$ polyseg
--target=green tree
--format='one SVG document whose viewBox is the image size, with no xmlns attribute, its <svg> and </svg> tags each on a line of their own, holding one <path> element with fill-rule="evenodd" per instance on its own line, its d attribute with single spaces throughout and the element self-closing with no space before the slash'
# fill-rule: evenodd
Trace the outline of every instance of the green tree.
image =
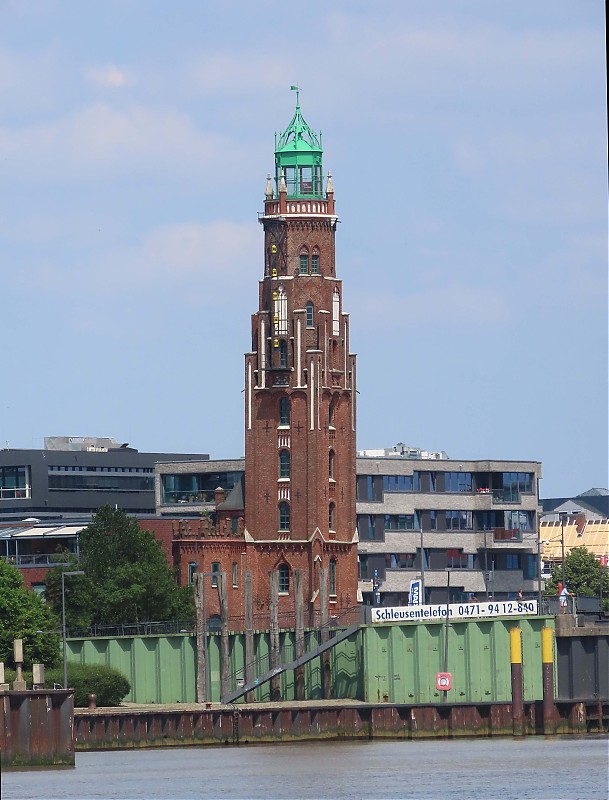
<svg viewBox="0 0 609 800">
<path fill-rule="evenodd" d="M 27 668 L 33 663 L 42 663 L 51 668 L 60 661 L 59 635 L 60 627 L 59 619 L 37 594 L 24 587 L 21 574 L 14 566 L 0 560 L 0 661 L 14 668 L 13 641 L 19 638 L 23 639 L 24 657 L 24 664 Z"/>
<path fill-rule="evenodd" d="M 178 587 L 160 545 L 151 533 L 140 528 L 136 519 L 127 516 L 123 511 L 105 507 L 98 511 L 90 524 L 80 533 L 80 553 L 78 568 L 86 573 L 83 577 L 70 577 L 71 592 L 66 596 L 66 622 L 80 627 L 166 620 L 191 620 L 195 617 L 192 587 Z M 47 577 L 47 597 L 55 609 L 61 606 L 61 570 L 57 568 Z"/>
<path fill-rule="evenodd" d="M 565 558 L 565 579 L 569 591 L 577 595 L 599 597 L 602 584 L 603 597 L 607 597 L 609 593 L 609 574 L 592 553 L 582 546 L 572 549 Z M 554 566 L 552 577 L 546 584 L 545 589 L 546 596 L 557 594 L 558 581 L 562 581 L 562 565 Z"/>
<path fill-rule="evenodd" d="M 95 615 L 96 590 L 93 581 L 86 576 L 70 576 L 64 579 L 66 602 L 66 627 L 72 634 L 77 633 L 80 629 L 84 632 L 90 628 Z M 81 569 L 76 555 L 66 551 L 60 559 L 62 566 L 51 569 L 47 574 L 45 584 L 45 598 L 61 619 L 62 613 L 62 583 L 61 576 L 62 572 L 77 571 Z"/>
</svg>

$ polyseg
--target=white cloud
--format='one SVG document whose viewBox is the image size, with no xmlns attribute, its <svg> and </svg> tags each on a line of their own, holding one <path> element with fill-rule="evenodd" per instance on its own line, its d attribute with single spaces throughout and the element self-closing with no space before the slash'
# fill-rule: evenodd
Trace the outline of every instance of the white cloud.
<svg viewBox="0 0 609 800">
<path fill-rule="evenodd" d="M 36 179 L 50 175 L 65 177 L 71 171 L 82 177 L 108 175 L 108 170 L 119 167 L 123 173 L 139 172 L 143 166 L 148 169 L 153 165 L 156 173 L 180 167 L 197 168 L 222 161 L 227 143 L 219 137 L 197 129 L 188 115 L 168 110 L 157 110 L 135 105 L 122 110 L 106 104 L 94 104 L 55 121 L 14 128 L 0 128 L 0 150 L 3 154 L 5 171 L 16 170 L 20 177 L 30 177 Z"/>
<path fill-rule="evenodd" d="M 107 89 L 118 89 L 124 87 L 128 82 L 132 82 L 128 77 L 127 72 L 124 70 L 112 65 L 107 65 L 89 68 L 85 71 L 85 75 L 90 82 L 99 87 Z"/>
</svg>

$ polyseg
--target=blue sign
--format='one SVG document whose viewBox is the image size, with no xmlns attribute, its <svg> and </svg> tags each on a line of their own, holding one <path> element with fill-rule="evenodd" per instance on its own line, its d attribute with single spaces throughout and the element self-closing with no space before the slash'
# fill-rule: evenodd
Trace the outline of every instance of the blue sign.
<svg viewBox="0 0 609 800">
<path fill-rule="evenodd" d="M 421 605 L 421 579 L 417 580 L 412 580 L 410 585 L 409 598 L 409 606 L 417 605 Z"/>
</svg>

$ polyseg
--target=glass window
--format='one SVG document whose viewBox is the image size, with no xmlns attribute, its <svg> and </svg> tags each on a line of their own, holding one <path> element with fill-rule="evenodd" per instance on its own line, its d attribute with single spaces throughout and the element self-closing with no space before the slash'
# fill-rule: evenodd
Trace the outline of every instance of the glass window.
<svg viewBox="0 0 609 800">
<path fill-rule="evenodd" d="M 233 562 L 232 567 L 232 585 L 234 588 L 238 586 L 238 567 L 237 562 Z"/>
<path fill-rule="evenodd" d="M 383 476 L 383 492 L 403 492 L 418 491 L 419 482 L 418 477 L 418 472 L 413 475 L 387 475 Z"/>
<path fill-rule="evenodd" d="M 386 554 L 386 566 L 391 569 L 411 569 L 414 567 L 415 559 L 415 555 L 406 553 L 392 553 L 390 554 Z"/>
<path fill-rule="evenodd" d="M 234 516 L 232 517 L 231 518 L 231 533 L 235 535 L 238 531 L 238 517 Z"/>
<path fill-rule="evenodd" d="M 385 515 L 384 520 L 384 526 L 386 530 L 415 530 L 415 515 L 407 514 L 398 514 L 396 515 Z"/>
<path fill-rule="evenodd" d="M 284 369 L 288 367 L 288 353 L 287 342 L 283 338 L 280 342 L 279 352 L 280 368 Z"/>
<path fill-rule="evenodd" d="M 337 594 L 336 566 L 336 559 L 332 558 L 329 563 L 329 592 L 330 596 L 336 596 Z"/>
<path fill-rule="evenodd" d="M 290 452 L 284 449 L 280 451 L 279 458 L 279 478 L 285 479 L 290 477 Z"/>
<path fill-rule="evenodd" d="M 465 569 L 473 567 L 473 554 L 471 558 L 471 566 L 470 563 L 470 559 L 469 555 L 464 553 L 458 549 L 449 549 L 446 551 L 447 557 L 447 566 L 453 569 Z"/>
<path fill-rule="evenodd" d="M 335 504 L 330 502 L 329 507 L 329 530 L 334 531 L 335 529 Z"/>
<path fill-rule="evenodd" d="M 290 573 L 289 568 L 287 564 L 281 564 L 278 571 L 279 573 L 279 592 L 283 594 L 289 593 L 290 585 Z"/>
<path fill-rule="evenodd" d="M 288 503 L 284 501 L 279 504 L 279 531 L 290 531 L 290 508 Z"/>
<path fill-rule="evenodd" d="M 274 314 L 275 318 L 274 321 L 276 328 L 276 333 L 281 334 L 288 334 L 288 312 L 287 295 L 283 286 L 279 286 L 277 291 L 274 295 L 275 309 Z"/>
<path fill-rule="evenodd" d="M 433 510 L 431 511 L 430 512 L 430 530 L 437 530 L 437 511 Z"/>
<path fill-rule="evenodd" d="M 329 450 L 329 479 L 334 479 L 334 468 L 335 454 L 333 450 Z"/>
<path fill-rule="evenodd" d="M 316 275 L 320 274 L 319 273 L 319 256 L 316 252 L 312 255 L 311 262 L 311 274 Z"/>
<path fill-rule="evenodd" d="M 30 496 L 30 489 L 28 485 L 29 467 L 23 466 L 6 466 L 0 468 L 0 498 L 5 499 L 18 499 L 25 498 Z"/>
<path fill-rule="evenodd" d="M 307 253 L 301 253 L 299 263 L 299 272 L 301 275 L 305 275 L 309 273 L 309 257 Z"/>
<path fill-rule="evenodd" d="M 211 577 L 211 585 L 215 587 L 218 586 L 218 576 L 221 570 L 221 566 L 219 562 L 212 562 L 211 567 L 212 576 Z"/>
<path fill-rule="evenodd" d="M 333 299 L 332 322 L 332 335 L 337 337 L 340 333 L 340 323 L 339 319 L 340 311 L 340 296 L 337 288 L 335 288 L 333 292 Z"/>
<path fill-rule="evenodd" d="M 446 519 L 446 530 L 473 530 L 473 515 L 471 511 L 445 511 Z"/>
<path fill-rule="evenodd" d="M 287 397 L 282 397 L 279 401 L 279 425 L 286 426 L 290 425 L 290 399 Z"/>
<path fill-rule="evenodd" d="M 336 404 L 334 397 L 330 401 L 329 406 L 328 419 L 330 427 L 334 427 L 335 409 Z"/>
<path fill-rule="evenodd" d="M 312 302 L 308 301 L 306 304 L 306 328 L 310 328 L 314 327 L 314 307 Z"/>
<path fill-rule="evenodd" d="M 361 580 L 368 580 L 368 555 L 358 555 L 358 578 Z"/>
<path fill-rule="evenodd" d="M 314 188 L 314 193 L 319 196 L 322 192 L 321 166 L 321 165 L 314 165 L 314 179 L 315 183 Z"/>
<path fill-rule="evenodd" d="M 285 166 L 284 169 L 284 173 L 287 191 L 288 195 L 296 195 L 296 168 L 293 166 Z"/>
<path fill-rule="evenodd" d="M 313 166 L 300 166 L 300 194 L 309 195 L 313 193 Z"/>
<path fill-rule="evenodd" d="M 520 559 L 519 554 L 515 554 L 508 553 L 506 556 L 506 570 L 516 570 L 520 569 Z"/>
<path fill-rule="evenodd" d="M 504 519 L 505 521 L 505 528 L 509 530 L 514 530 L 529 531 L 533 530 L 533 512 L 527 511 L 506 511 Z"/>
<path fill-rule="evenodd" d="M 468 472 L 445 472 L 445 492 L 472 492 L 472 474 Z"/>
<path fill-rule="evenodd" d="M 198 571 L 198 564 L 195 562 L 190 562 L 188 565 L 188 584 L 191 585 L 194 583 L 194 576 Z"/>
</svg>

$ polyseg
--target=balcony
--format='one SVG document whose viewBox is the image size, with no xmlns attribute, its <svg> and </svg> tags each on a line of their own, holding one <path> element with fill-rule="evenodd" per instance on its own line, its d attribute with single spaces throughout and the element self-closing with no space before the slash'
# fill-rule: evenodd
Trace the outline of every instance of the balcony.
<svg viewBox="0 0 609 800">
<path fill-rule="evenodd" d="M 190 504 L 213 503 L 215 498 L 215 491 L 211 490 L 194 492 L 174 491 L 163 490 L 162 495 L 162 505 L 181 504 Z"/>
<path fill-rule="evenodd" d="M 38 567 L 46 567 L 65 566 L 70 563 L 63 557 L 57 554 L 27 554 L 8 557 L 1 557 L 1 560 L 5 561 L 19 568 Z"/>
<path fill-rule="evenodd" d="M 521 500 L 521 496 L 519 491 L 509 488 L 502 489 L 495 489 L 491 490 L 492 498 L 492 504 L 520 504 Z"/>
<path fill-rule="evenodd" d="M 493 531 L 493 542 L 523 542 L 523 532 L 518 529 L 495 528 Z"/>
</svg>

